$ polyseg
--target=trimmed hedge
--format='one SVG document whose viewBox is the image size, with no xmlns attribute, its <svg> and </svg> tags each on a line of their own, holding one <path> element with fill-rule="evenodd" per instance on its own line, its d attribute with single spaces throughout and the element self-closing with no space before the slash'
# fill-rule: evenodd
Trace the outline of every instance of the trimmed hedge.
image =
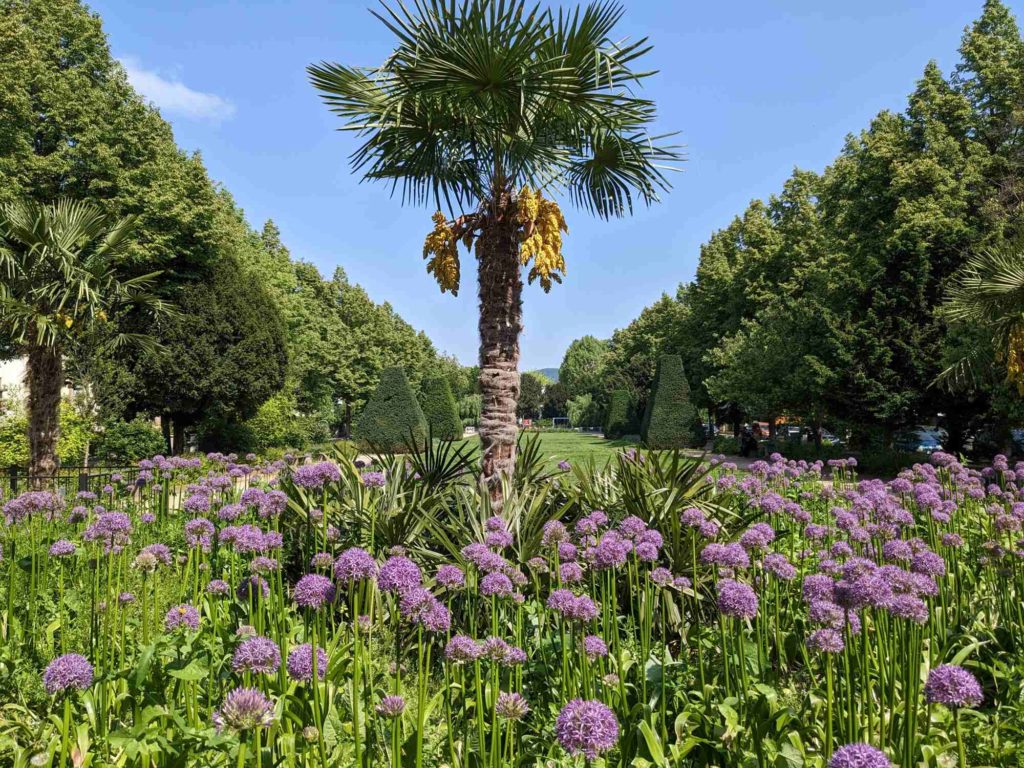
<svg viewBox="0 0 1024 768">
<path fill-rule="evenodd" d="M 606 438 L 615 439 L 631 433 L 635 428 L 633 421 L 633 406 L 629 391 L 621 389 L 611 392 L 604 428 Z"/>
<path fill-rule="evenodd" d="M 649 449 L 667 449 L 691 447 L 701 442 L 698 436 L 700 425 L 698 414 L 690 399 L 690 390 L 685 375 L 681 358 L 677 355 L 663 356 L 659 361 L 654 382 L 645 413 L 642 428 L 642 440 Z"/>
<path fill-rule="evenodd" d="M 383 369 L 377 388 L 364 408 L 354 429 L 354 438 L 367 447 L 384 451 L 399 452 L 405 450 L 411 439 L 418 447 L 426 442 L 427 423 L 423 412 L 401 367 Z"/>
<path fill-rule="evenodd" d="M 433 438 L 443 440 L 455 440 L 462 437 L 463 428 L 456 401 L 446 378 L 442 377 L 430 377 L 423 382 L 420 398 L 420 404 Z"/>
</svg>

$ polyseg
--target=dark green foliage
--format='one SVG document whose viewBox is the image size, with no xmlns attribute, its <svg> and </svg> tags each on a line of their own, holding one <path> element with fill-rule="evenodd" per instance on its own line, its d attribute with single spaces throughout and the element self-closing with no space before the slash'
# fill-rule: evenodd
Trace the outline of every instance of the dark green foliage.
<svg viewBox="0 0 1024 768">
<path fill-rule="evenodd" d="M 634 423 L 633 412 L 633 404 L 629 392 L 623 388 L 611 392 L 605 423 L 605 437 L 611 439 L 619 438 L 634 431 L 636 427 Z"/>
<path fill-rule="evenodd" d="M 421 447 L 428 436 L 426 419 L 402 368 L 393 367 L 383 370 L 378 386 L 365 407 L 355 427 L 354 436 L 362 445 L 376 450 L 399 451 L 406 449 L 410 442 Z"/>
<path fill-rule="evenodd" d="M 463 430 L 457 404 L 453 395 L 447 379 L 442 377 L 432 377 L 425 380 L 421 391 L 420 404 L 433 438 L 441 440 L 453 440 L 461 438 Z"/>
<path fill-rule="evenodd" d="M 567 416 L 568 392 L 563 384 L 556 382 L 557 383 L 547 385 L 544 391 L 542 407 L 543 409 L 543 416 L 547 418 L 562 417 Z"/>
<path fill-rule="evenodd" d="M 545 381 L 536 373 L 528 372 L 522 374 L 520 378 L 520 392 L 517 407 L 517 415 L 522 418 L 537 419 L 543 405 Z M 546 383 L 550 387 L 553 383 Z"/>
<path fill-rule="evenodd" d="M 129 421 L 118 420 L 105 425 L 103 431 L 92 447 L 92 456 L 94 460 L 105 463 L 132 462 L 164 452 L 166 447 L 164 439 L 159 429 L 149 420 L 142 417 Z"/>
<path fill-rule="evenodd" d="M 653 388 L 645 411 L 642 435 L 644 443 L 651 449 L 666 449 L 690 447 L 697 443 L 695 429 L 699 429 L 699 419 L 690 398 L 690 389 L 685 377 L 681 357 L 677 355 L 667 355 L 659 360 Z"/>
</svg>

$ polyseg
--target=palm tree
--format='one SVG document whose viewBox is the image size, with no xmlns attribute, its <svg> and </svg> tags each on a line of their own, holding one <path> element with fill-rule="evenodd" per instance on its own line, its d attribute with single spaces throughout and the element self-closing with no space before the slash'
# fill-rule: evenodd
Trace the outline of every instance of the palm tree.
<svg viewBox="0 0 1024 768">
<path fill-rule="evenodd" d="M 973 254 L 955 276 L 939 314 L 948 322 L 981 331 L 992 340 L 990 344 L 974 344 L 941 373 L 937 381 L 951 390 L 967 390 L 1005 366 L 1006 378 L 1024 395 L 1024 253 L 1017 247 L 1004 245 Z"/>
<path fill-rule="evenodd" d="M 635 197 L 649 205 L 669 186 L 662 172 L 682 156 L 647 130 L 655 118 L 655 104 L 633 92 L 651 72 L 634 71 L 633 64 L 651 48 L 644 39 L 628 44 L 609 38 L 623 11 L 619 5 L 602 0 L 568 14 L 526 5 L 525 0 L 417 0 L 412 10 L 401 4 L 374 13 L 397 38 L 397 48 L 379 68 L 360 68 L 322 62 L 307 69 L 327 106 L 345 121 L 343 128 L 364 138 L 350 159 L 354 171 L 401 188 L 403 201 L 447 208 L 450 218 L 439 212 L 423 253 L 442 290 L 458 291 L 460 272 L 457 244 L 474 245 L 478 263 L 482 468 L 497 501 L 500 475 L 511 476 L 515 462 L 522 267 L 532 262 L 529 281 L 539 280 L 546 291 L 562 278 L 561 232 L 566 230 L 559 208 L 542 193 L 564 192 L 573 204 L 606 219 L 631 213 Z"/>
<path fill-rule="evenodd" d="M 157 312 L 169 312 L 168 306 L 150 292 L 159 272 L 129 278 L 123 277 L 125 248 L 136 226 L 134 217 L 114 219 L 92 204 L 63 199 L 53 204 L 22 202 L 0 207 L 0 335 L 17 353 L 27 357 L 28 427 L 31 460 L 30 474 L 38 478 L 53 474 L 58 464 L 56 451 L 59 434 L 59 404 L 63 381 L 63 353 L 77 340 L 103 326 L 112 326 L 105 335 L 114 347 L 131 342 L 153 347 L 152 339 L 142 334 L 118 332 L 111 321 L 127 305 L 144 305 Z"/>
</svg>

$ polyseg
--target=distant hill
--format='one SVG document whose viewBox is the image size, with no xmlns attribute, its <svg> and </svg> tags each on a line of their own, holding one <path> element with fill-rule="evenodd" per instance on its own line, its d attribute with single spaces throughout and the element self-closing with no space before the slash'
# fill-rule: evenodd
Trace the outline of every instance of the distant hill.
<svg viewBox="0 0 1024 768">
<path fill-rule="evenodd" d="M 552 368 L 547 368 L 537 369 L 529 372 L 540 376 L 546 379 L 552 383 L 557 383 L 559 378 L 559 368 L 556 367 Z"/>
</svg>

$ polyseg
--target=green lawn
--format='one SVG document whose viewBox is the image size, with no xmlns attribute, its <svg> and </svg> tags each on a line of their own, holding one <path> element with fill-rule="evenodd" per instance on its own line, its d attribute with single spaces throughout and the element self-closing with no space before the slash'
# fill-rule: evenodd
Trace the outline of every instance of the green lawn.
<svg viewBox="0 0 1024 768">
<path fill-rule="evenodd" d="M 618 451 L 637 444 L 634 440 L 626 439 L 606 440 L 596 434 L 567 431 L 565 432 L 546 432 L 528 433 L 538 435 L 541 441 L 541 452 L 547 457 L 549 466 L 553 467 L 563 460 L 567 460 L 571 463 L 586 462 L 592 458 L 596 465 L 600 467 Z M 466 444 L 479 445 L 479 439 L 476 435 L 465 439 Z"/>
</svg>

